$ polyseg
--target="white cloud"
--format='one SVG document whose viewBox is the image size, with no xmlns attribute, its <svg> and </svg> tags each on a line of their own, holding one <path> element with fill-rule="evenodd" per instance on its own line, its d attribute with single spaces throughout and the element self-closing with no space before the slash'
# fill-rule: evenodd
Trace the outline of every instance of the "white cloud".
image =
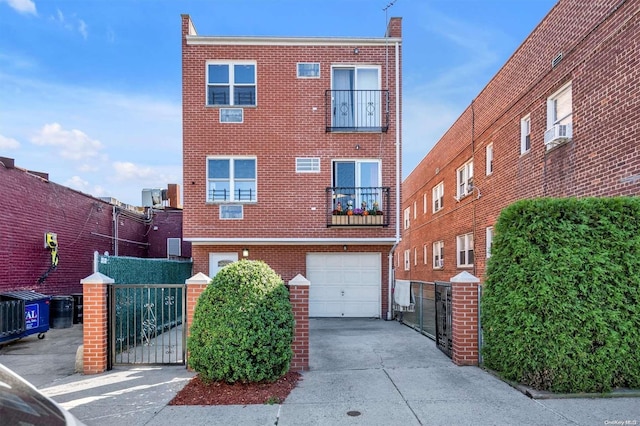
<svg viewBox="0 0 640 426">
<path fill-rule="evenodd" d="M 86 41 L 87 37 L 88 39 L 88 27 L 84 20 L 80 19 L 79 22 L 78 26 L 78 30 Z"/>
<path fill-rule="evenodd" d="M 131 162 L 114 162 L 112 166 L 115 172 L 114 178 L 119 181 L 126 181 L 134 179 L 143 179 L 141 180 L 152 178 L 154 174 L 153 168 L 148 166 L 139 166 Z"/>
<path fill-rule="evenodd" d="M 9 150 L 16 149 L 20 148 L 20 144 L 17 140 L 0 135 L 0 149 L 5 150 Z"/>
<path fill-rule="evenodd" d="M 0 3 L 5 2 L 13 9 L 20 13 L 37 15 L 36 4 L 31 0 L 0 0 Z"/>
<path fill-rule="evenodd" d="M 63 158 L 79 161 L 98 156 L 99 151 L 104 148 L 100 141 L 91 138 L 83 132 L 77 129 L 67 130 L 63 129 L 61 125 L 56 122 L 51 124 L 47 124 L 30 140 L 35 144 L 41 146 L 51 146 L 59 149 L 59 155 Z"/>
<path fill-rule="evenodd" d="M 82 36 L 86 40 L 88 37 L 88 26 L 83 19 L 76 18 L 75 14 L 72 14 L 70 19 L 67 18 L 63 12 L 58 8 L 55 15 L 51 15 L 49 19 L 61 25 L 65 29 L 71 31 L 77 30 Z"/>
</svg>

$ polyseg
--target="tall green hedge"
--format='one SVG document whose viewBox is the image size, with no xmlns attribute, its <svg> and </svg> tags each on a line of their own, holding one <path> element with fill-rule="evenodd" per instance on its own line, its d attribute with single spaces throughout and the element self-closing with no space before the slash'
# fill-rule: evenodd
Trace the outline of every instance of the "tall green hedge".
<svg viewBox="0 0 640 426">
<path fill-rule="evenodd" d="M 619 387 L 640 388 L 640 198 L 630 197 L 547 199 L 522 200 L 504 209 L 495 226 L 495 236 L 482 299 L 483 355 L 485 366 L 501 373 L 504 377 L 538 389 L 559 392 L 603 392 Z"/>
<path fill-rule="evenodd" d="M 288 372 L 293 352 L 291 346 L 294 337 L 295 325 L 292 307 L 289 300 L 289 294 L 281 277 L 262 261 L 241 260 L 223 267 L 200 296 L 197 302 L 187 344 L 189 352 L 189 364 L 205 381 L 248 382 L 273 382 Z"/>
</svg>

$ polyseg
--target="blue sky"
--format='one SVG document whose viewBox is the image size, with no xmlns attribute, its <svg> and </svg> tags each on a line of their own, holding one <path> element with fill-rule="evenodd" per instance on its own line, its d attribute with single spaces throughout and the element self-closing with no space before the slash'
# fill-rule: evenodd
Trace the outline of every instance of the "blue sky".
<svg viewBox="0 0 640 426">
<path fill-rule="evenodd" d="M 383 37 L 388 16 L 403 17 L 403 177 L 407 176 L 555 4 L 557 0 L 398 0 L 385 12 L 388 0 L 0 0 L 0 156 L 15 158 L 18 167 L 49 173 L 50 180 L 98 197 L 109 196 L 129 204 L 140 205 L 142 188 L 166 188 L 167 183 L 182 183 L 181 72 L 180 14 L 189 13 L 200 35 L 345 36 L 350 37 Z"/>
</svg>

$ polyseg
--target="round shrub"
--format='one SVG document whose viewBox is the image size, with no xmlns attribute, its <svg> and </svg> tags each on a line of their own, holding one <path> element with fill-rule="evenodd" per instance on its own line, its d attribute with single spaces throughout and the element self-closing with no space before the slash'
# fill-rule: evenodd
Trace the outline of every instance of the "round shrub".
<svg viewBox="0 0 640 426">
<path fill-rule="evenodd" d="M 224 267 L 202 293 L 197 302 L 187 344 L 189 355 L 189 366 L 199 373 L 201 378 L 206 381 L 245 382 L 273 382 L 288 372 L 293 353 L 291 347 L 294 335 L 294 319 L 288 292 L 281 278 L 266 263 L 259 261 L 240 260 Z"/>
</svg>

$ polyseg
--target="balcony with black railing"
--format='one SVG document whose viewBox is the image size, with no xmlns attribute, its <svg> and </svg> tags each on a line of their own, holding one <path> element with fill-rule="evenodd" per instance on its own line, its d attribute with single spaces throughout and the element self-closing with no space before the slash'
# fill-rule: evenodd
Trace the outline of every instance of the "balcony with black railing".
<svg viewBox="0 0 640 426">
<path fill-rule="evenodd" d="M 327 227 L 352 226 L 388 226 L 390 214 L 389 199 L 390 187 L 327 187 L 326 194 Z"/>
<path fill-rule="evenodd" d="M 387 132 L 389 125 L 389 90 L 326 90 L 325 95 L 325 108 L 326 132 Z"/>
</svg>

